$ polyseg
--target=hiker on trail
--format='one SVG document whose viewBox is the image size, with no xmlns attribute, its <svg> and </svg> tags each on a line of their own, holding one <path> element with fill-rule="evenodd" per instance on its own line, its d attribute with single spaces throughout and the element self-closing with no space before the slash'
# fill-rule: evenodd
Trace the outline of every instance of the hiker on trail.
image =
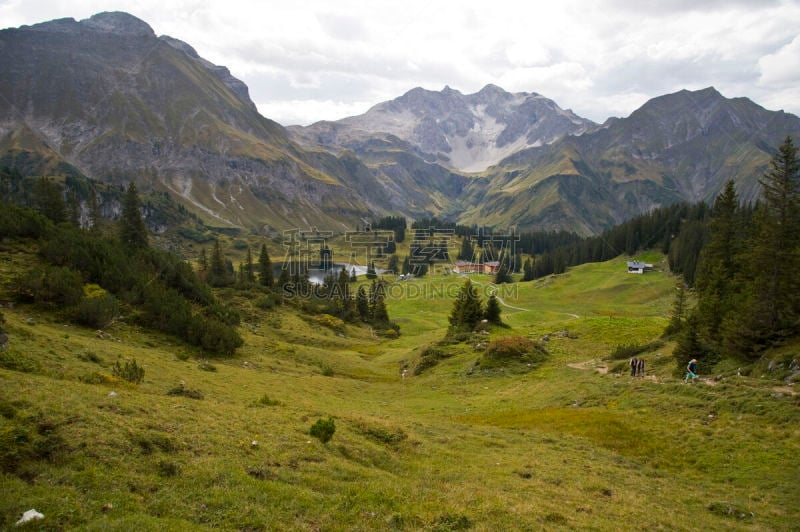
<svg viewBox="0 0 800 532">
<path fill-rule="evenodd" d="M 637 376 L 636 375 L 636 373 L 638 365 L 638 361 L 636 357 L 632 357 L 630 360 L 629 364 L 631 369 L 631 374 L 630 372 L 631 377 Z"/>
<path fill-rule="evenodd" d="M 645 363 L 644 359 L 640 358 L 639 358 L 637 362 L 637 373 L 638 375 L 643 377 L 644 375 Z"/>
<path fill-rule="evenodd" d="M 698 378 L 696 373 L 697 369 L 697 359 L 691 359 L 687 366 L 687 372 L 685 377 L 684 382 L 690 382 L 688 381 Z"/>
</svg>

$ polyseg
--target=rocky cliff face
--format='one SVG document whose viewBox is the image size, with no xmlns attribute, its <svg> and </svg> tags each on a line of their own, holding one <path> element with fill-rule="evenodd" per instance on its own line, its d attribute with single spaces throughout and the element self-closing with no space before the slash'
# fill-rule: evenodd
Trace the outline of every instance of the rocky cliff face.
<svg viewBox="0 0 800 532">
<path fill-rule="evenodd" d="M 320 122 L 304 128 L 296 126 L 290 129 L 297 139 L 308 144 L 318 144 L 332 148 L 356 148 L 368 139 L 386 139 L 395 137 L 410 144 L 426 159 L 462 172 L 479 172 L 522 149 L 549 144 L 567 135 L 579 135 L 597 128 L 596 124 L 559 107 L 555 102 L 535 93 L 509 93 L 494 85 L 488 85 L 477 93 L 465 95 L 448 87 L 439 92 L 416 88 L 394 100 L 376 105 L 363 115 L 347 118 L 334 122 Z"/>
<path fill-rule="evenodd" d="M 143 187 L 169 191 L 196 212 L 216 224 L 279 228 L 316 223 L 339 227 L 386 211 L 380 189 L 368 199 L 353 188 L 353 176 L 333 155 L 305 152 L 289 140 L 281 126 L 259 115 L 248 95 L 246 86 L 228 71 L 201 58 L 189 45 L 168 37 L 157 38 L 148 24 L 126 13 L 102 13 L 82 21 L 65 19 L 0 32 L 0 149 L 5 162 L 39 160 L 35 173 L 47 173 L 64 162 L 86 175 L 105 182 L 122 183 L 136 179 Z"/>
<path fill-rule="evenodd" d="M 566 226 L 583 233 L 591 233 L 659 206 L 681 201 L 712 201 L 730 178 L 736 181 L 739 197 L 746 202 L 756 199 L 761 192 L 757 180 L 767 169 L 773 153 L 786 137 L 800 135 L 800 118 L 783 112 L 768 111 L 746 98 L 727 99 L 712 87 L 697 91 L 682 91 L 652 99 L 626 118 L 612 120 L 596 131 L 577 137 L 567 137 L 550 145 L 518 152 L 492 168 L 487 183 L 473 183 L 465 192 L 470 206 L 461 215 L 463 222 L 487 221 L 491 224 L 500 222 L 517 226 L 556 229 Z"/>
</svg>

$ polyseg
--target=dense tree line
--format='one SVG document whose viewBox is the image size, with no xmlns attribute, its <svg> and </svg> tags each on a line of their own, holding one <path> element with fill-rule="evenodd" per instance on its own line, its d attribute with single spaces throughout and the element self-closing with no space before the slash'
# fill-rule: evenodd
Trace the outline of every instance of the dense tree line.
<svg viewBox="0 0 800 532">
<path fill-rule="evenodd" d="M 394 231 L 395 237 L 395 242 L 402 243 L 405 239 L 405 233 L 407 226 L 406 218 L 402 216 L 386 216 L 372 223 L 370 228 L 375 229 L 390 230 Z"/>
<path fill-rule="evenodd" d="M 787 138 L 773 158 L 769 169 L 760 180 L 763 190 L 762 200 L 753 207 L 740 205 L 733 182 L 729 182 L 714 204 L 705 232 L 706 241 L 699 255 L 695 281 L 698 303 L 695 309 L 679 314 L 678 301 L 667 333 L 678 333 L 678 346 L 675 352 L 680 364 L 691 358 L 712 362 L 721 356 L 737 356 L 746 360 L 756 360 L 764 351 L 800 334 L 800 278 L 796 275 L 800 262 L 800 162 L 797 149 L 791 138 Z M 699 229 L 692 228 L 691 241 L 697 240 Z M 681 232 L 680 239 L 687 237 Z"/>
<path fill-rule="evenodd" d="M 675 272 L 683 275 L 688 284 L 693 284 L 698 254 L 705 240 L 705 233 L 709 210 L 705 202 L 694 204 L 680 203 L 659 208 L 609 229 L 597 236 L 583 237 L 568 232 L 524 233 L 520 235 L 519 246 L 534 257 L 523 278 L 529 280 L 552 274 L 563 273 L 568 267 L 586 263 L 607 261 L 623 254 L 634 255 L 637 251 L 656 248 L 669 256 L 670 266 Z"/>
<path fill-rule="evenodd" d="M 238 324 L 238 315 L 217 302 L 207 286 L 195 274 L 191 266 L 170 253 L 151 248 L 147 241 L 147 233 L 141 218 L 138 195 L 133 184 L 128 188 L 116 234 L 101 235 L 82 230 L 65 220 L 60 219 L 56 195 L 50 196 L 49 188 L 44 184 L 40 190 L 46 196 L 35 199 L 42 212 L 4 203 L 0 209 L 0 236 L 36 238 L 44 265 L 20 274 L 16 282 L 16 294 L 19 299 L 55 306 L 86 325 L 102 327 L 115 317 L 121 305 L 127 305 L 133 319 L 147 326 L 179 337 L 212 353 L 230 355 L 243 343 L 233 326 Z M 86 284 L 98 286 L 97 294 L 88 297 L 83 291 Z"/>
</svg>

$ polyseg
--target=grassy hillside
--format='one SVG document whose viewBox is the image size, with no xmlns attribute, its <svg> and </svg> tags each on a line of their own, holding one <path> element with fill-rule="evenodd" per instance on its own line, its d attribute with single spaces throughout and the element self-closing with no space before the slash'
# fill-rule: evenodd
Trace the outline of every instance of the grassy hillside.
<svg viewBox="0 0 800 532">
<path fill-rule="evenodd" d="M 669 343 L 643 352 L 649 376 L 633 379 L 624 372 L 626 361 L 605 360 L 617 345 L 657 341 L 672 303 L 674 280 L 662 270 L 641 276 L 628 275 L 622 258 L 605 263 L 584 265 L 559 276 L 500 288 L 506 328 L 493 328 L 485 340 L 506 336 L 547 337 L 548 361 L 528 372 L 472 371 L 480 354 L 471 342 L 453 347 L 454 355 L 418 376 L 401 372 L 424 348 L 443 339 L 454 292 L 464 280 L 451 275 L 392 285 L 387 302 L 391 317 L 402 325 L 399 339 L 376 339 L 368 328 L 349 325 L 335 330 L 289 306 L 263 311 L 246 293 L 222 293 L 242 312 L 244 345 L 234 359 L 204 360 L 198 351 L 170 337 L 149 333 L 122 320 L 101 332 L 64 323 L 56 310 L 20 305 L 2 309 L 11 345 L 0 354 L 0 528 L 8 528 L 31 507 L 46 515 L 28 529 L 145 530 L 229 529 L 234 530 L 388 530 L 635 529 L 790 530 L 800 521 L 800 494 L 797 490 L 800 404 L 794 392 L 767 372 L 737 378 L 734 368 L 717 368 L 725 375 L 693 385 L 681 384 Z M 4 244 L 0 256 L 1 300 L 8 301 L 9 280 L 32 259 L 24 246 Z M 111 375 L 114 363 L 133 359 L 146 370 L 142 384 L 134 385 Z M 308 434 L 312 423 L 332 417 L 337 431 L 326 445 Z M 481 291 L 488 290 L 489 277 L 474 276 Z M 661 266 L 660 255 L 641 257 Z M 711 368 L 700 368 L 701 377 L 712 377 Z M 788 345 L 783 357 L 798 357 Z"/>
</svg>

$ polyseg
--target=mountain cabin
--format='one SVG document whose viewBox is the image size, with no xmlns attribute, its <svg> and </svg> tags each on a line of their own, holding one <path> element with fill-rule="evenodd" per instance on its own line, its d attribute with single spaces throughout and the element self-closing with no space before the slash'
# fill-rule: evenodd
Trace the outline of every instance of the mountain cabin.
<svg viewBox="0 0 800 532">
<path fill-rule="evenodd" d="M 628 273 L 642 274 L 646 271 L 653 271 L 653 264 L 647 263 L 640 261 L 636 260 L 634 261 L 628 261 L 627 263 Z"/>
</svg>

